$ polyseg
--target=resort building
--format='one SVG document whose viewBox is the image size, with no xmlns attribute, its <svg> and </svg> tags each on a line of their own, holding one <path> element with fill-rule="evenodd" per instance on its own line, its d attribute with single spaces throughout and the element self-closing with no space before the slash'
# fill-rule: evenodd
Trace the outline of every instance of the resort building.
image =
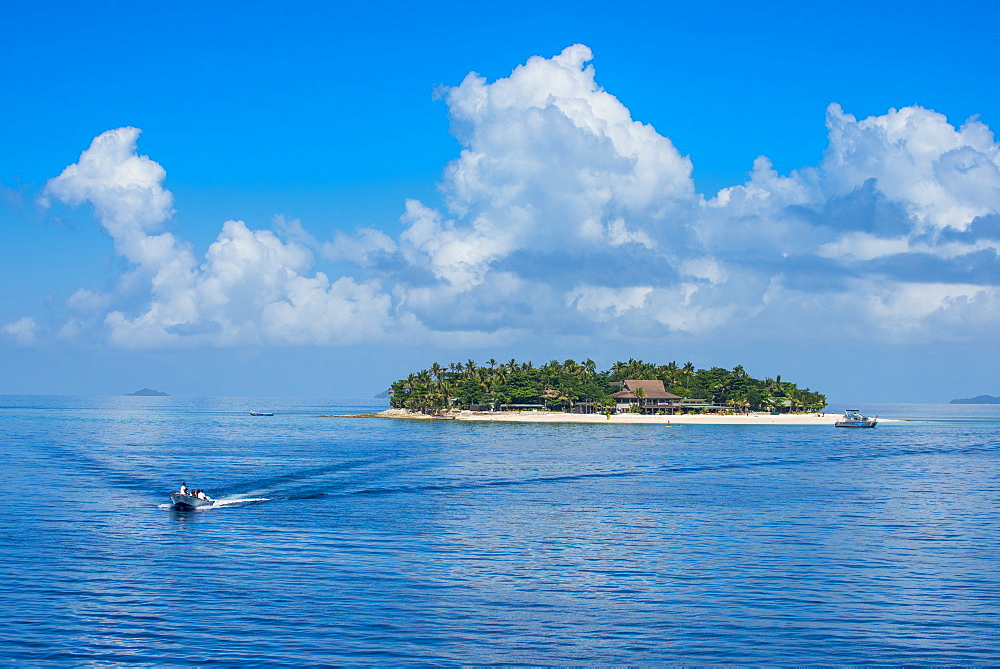
<svg viewBox="0 0 1000 669">
<path fill-rule="evenodd" d="M 616 408 L 618 412 L 625 412 L 634 411 L 637 406 L 640 412 L 646 414 L 667 413 L 671 414 L 680 408 L 681 397 L 666 391 L 662 380 L 628 380 L 620 382 L 622 390 L 612 395 L 616 402 Z"/>
<path fill-rule="evenodd" d="M 621 390 L 611 395 L 615 403 L 612 413 L 636 412 L 649 415 L 662 414 L 670 415 L 680 413 L 704 413 L 726 411 L 732 411 L 731 407 L 716 404 L 710 399 L 697 399 L 685 398 L 666 391 L 662 380 L 627 380 L 619 382 L 611 382 L 611 386 L 617 386 Z M 523 400 L 515 403 L 470 404 L 469 410 L 476 412 L 503 411 L 543 411 L 555 409 L 550 404 L 551 400 L 559 398 L 559 392 L 549 389 L 537 397 Z M 581 414 L 603 413 L 609 409 L 590 398 L 564 403 L 563 411 Z"/>
</svg>

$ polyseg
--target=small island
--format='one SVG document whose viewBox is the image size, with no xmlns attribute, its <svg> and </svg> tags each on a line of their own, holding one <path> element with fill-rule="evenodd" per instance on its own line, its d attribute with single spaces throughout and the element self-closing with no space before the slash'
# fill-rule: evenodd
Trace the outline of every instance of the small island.
<svg viewBox="0 0 1000 669">
<path fill-rule="evenodd" d="M 148 388 L 143 388 L 143 389 L 136 391 L 132 393 L 129 393 L 125 396 L 169 396 L 168 393 Z"/>
<path fill-rule="evenodd" d="M 981 395 L 972 398 L 962 399 L 955 399 L 951 400 L 950 404 L 1000 404 L 1000 397 L 997 397 L 989 395 Z"/>
<path fill-rule="evenodd" d="M 471 360 L 444 365 L 436 364 L 392 383 L 389 392 L 391 409 L 375 414 L 382 417 L 553 422 L 606 422 L 832 424 L 837 417 L 825 414 L 826 396 L 776 376 L 757 380 L 738 365 L 731 370 L 718 367 L 698 370 L 691 362 L 656 364 L 634 359 L 616 362 L 607 371 L 600 371 L 591 359 L 582 362 L 553 360 L 537 367 L 531 362 L 509 361 L 503 364 L 492 359 L 482 366 Z"/>
</svg>

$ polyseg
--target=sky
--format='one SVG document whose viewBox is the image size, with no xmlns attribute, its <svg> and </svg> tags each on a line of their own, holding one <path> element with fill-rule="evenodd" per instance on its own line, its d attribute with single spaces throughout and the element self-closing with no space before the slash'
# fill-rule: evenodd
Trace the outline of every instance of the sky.
<svg viewBox="0 0 1000 669">
<path fill-rule="evenodd" d="M 744 369 L 757 378 L 780 376 L 844 402 L 934 402 L 1000 392 L 1000 186 L 997 2 L 689 3 L 513 2 L 492 6 L 423 2 L 292 2 L 198 3 L 4 3 L 0 43 L 0 394 L 121 394 L 148 387 L 183 396 L 371 397 L 411 371 L 450 361 L 594 359 L 602 369 L 627 358 Z"/>
</svg>

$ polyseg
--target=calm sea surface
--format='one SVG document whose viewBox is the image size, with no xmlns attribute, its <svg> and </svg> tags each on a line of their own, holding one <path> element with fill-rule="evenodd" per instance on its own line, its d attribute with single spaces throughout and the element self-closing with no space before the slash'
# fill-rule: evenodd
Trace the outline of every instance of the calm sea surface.
<svg viewBox="0 0 1000 669">
<path fill-rule="evenodd" d="M 865 411 L 914 421 L 857 431 L 822 427 L 473 424 L 464 422 L 323 418 L 323 414 L 380 409 L 377 401 L 0 396 L 0 451 L 6 500 L 0 548 L 0 654 L 5 664 L 574 664 L 997 664 L 1000 652 L 1000 406 L 863 405 Z M 180 513 L 165 505 L 182 480 L 222 501 L 215 509 Z M 274 417 L 249 417 L 250 410 L 276 412 Z"/>
</svg>

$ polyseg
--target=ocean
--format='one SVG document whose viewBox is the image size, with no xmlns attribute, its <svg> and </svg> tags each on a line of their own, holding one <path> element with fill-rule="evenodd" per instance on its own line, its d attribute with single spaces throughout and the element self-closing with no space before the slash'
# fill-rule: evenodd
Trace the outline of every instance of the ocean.
<svg viewBox="0 0 1000 669">
<path fill-rule="evenodd" d="M 862 411 L 911 420 L 861 431 L 823 427 L 512 424 L 321 417 L 383 409 L 379 401 L 224 398 L 1 396 L 0 451 L 6 498 L 0 554 L 0 656 L 7 665 L 483 664 L 584 665 L 707 664 L 998 664 L 1000 650 L 1000 406 L 964 405 L 861 405 Z M 219 500 L 211 509 L 184 512 L 170 508 L 168 496 L 184 481 Z M 249 411 L 275 412 L 272 417 L 250 417 Z"/>
</svg>

